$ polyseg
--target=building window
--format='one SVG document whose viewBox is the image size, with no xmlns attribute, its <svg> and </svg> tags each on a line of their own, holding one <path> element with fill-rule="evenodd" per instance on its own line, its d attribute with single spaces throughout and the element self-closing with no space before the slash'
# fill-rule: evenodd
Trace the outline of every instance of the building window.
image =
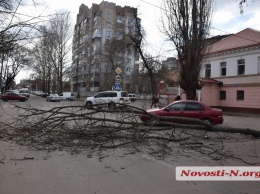
<svg viewBox="0 0 260 194">
<path fill-rule="evenodd" d="M 128 76 L 125 77 L 127 81 L 130 79 L 130 76 L 126 75 Z"/>
<path fill-rule="evenodd" d="M 209 78 L 210 76 L 211 78 L 211 64 L 206 64 L 205 67 L 205 77 Z"/>
<path fill-rule="evenodd" d="M 101 23 L 101 22 L 98 18 L 94 23 L 94 25 L 100 25 Z"/>
<path fill-rule="evenodd" d="M 134 19 L 132 18 L 128 18 L 128 25 L 132 24 L 134 21 Z"/>
<path fill-rule="evenodd" d="M 226 100 L 226 91 L 220 91 L 220 100 Z"/>
<path fill-rule="evenodd" d="M 93 83 L 94 87 L 99 87 L 99 82 L 95 82 Z"/>
<path fill-rule="evenodd" d="M 115 33 L 117 38 L 122 38 L 123 36 L 123 32 L 117 31 Z"/>
<path fill-rule="evenodd" d="M 128 72 L 130 72 L 130 67 L 127 67 L 126 70 Z"/>
<path fill-rule="evenodd" d="M 111 70 L 110 65 L 108 64 L 104 64 L 104 68 L 106 71 L 107 72 Z"/>
<path fill-rule="evenodd" d="M 111 14 L 107 13 L 106 16 L 107 19 L 110 19 L 111 18 Z"/>
<path fill-rule="evenodd" d="M 221 76 L 226 76 L 226 62 L 222 62 L 220 63 L 221 69 Z"/>
<path fill-rule="evenodd" d="M 237 90 L 237 100 L 244 100 L 244 91 L 242 90 Z"/>
<path fill-rule="evenodd" d="M 95 29 L 95 33 L 98 34 L 102 33 L 101 32 L 101 30 L 99 29 Z"/>
<path fill-rule="evenodd" d="M 106 26 L 107 28 L 111 28 L 111 23 L 110 22 L 106 22 Z"/>
<path fill-rule="evenodd" d="M 135 27 L 133 26 L 129 26 L 128 28 L 130 33 L 134 33 L 135 31 Z"/>
<path fill-rule="evenodd" d="M 110 37 L 111 35 L 111 31 L 107 30 L 106 31 L 106 37 Z"/>
<path fill-rule="evenodd" d="M 245 73 L 245 59 L 240 59 L 242 60 L 238 60 L 238 75 L 246 74 Z"/>
</svg>

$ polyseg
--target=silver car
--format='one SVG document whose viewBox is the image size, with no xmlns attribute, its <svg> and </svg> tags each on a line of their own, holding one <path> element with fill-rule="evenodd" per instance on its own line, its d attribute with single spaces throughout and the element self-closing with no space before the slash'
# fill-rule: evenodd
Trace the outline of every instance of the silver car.
<svg viewBox="0 0 260 194">
<path fill-rule="evenodd" d="M 53 102 L 52 101 L 56 102 L 60 102 L 61 101 L 61 97 L 57 94 L 49 94 L 51 95 L 47 96 L 47 101 Z"/>
</svg>

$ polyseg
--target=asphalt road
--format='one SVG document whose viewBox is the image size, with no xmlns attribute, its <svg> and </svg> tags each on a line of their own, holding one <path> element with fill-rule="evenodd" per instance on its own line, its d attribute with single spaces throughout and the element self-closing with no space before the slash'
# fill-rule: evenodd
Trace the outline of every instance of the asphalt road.
<svg viewBox="0 0 260 194">
<path fill-rule="evenodd" d="M 52 152 L 44 151 L 39 151 L 18 145 L 10 140 L 1 140 L 0 136 L 0 194 L 26 194 L 30 193 L 45 194 L 77 194 L 158 194 L 189 193 L 212 194 L 233 193 L 246 194 L 260 194 L 260 188 L 259 181 L 177 181 L 175 177 L 175 168 L 178 166 L 220 166 L 224 165 L 233 166 L 242 166 L 247 165 L 240 160 L 225 158 L 218 160 L 214 160 L 206 156 L 188 149 L 179 149 L 178 143 L 171 149 L 176 149 L 175 154 L 159 159 L 154 156 L 149 155 L 144 151 L 138 151 L 134 149 L 126 148 L 112 149 L 101 152 L 73 154 L 65 151 L 56 151 Z M 226 146 L 233 150 L 236 155 L 248 157 L 252 161 L 259 161 L 260 149 L 260 140 L 247 136 L 242 136 L 238 134 L 228 136 Z M 46 99 L 36 96 L 31 96 L 28 102 L 1 102 L 1 108 L 0 117 L 2 120 L 8 117 L 4 115 L 16 115 L 17 111 L 13 108 L 14 104 L 19 104 L 23 106 L 34 107 L 44 109 L 48 109 L 56 106 L 67 105 L 80 105 L 83 101 L 78 101 L 46 102 Z M 225 116 L 225 121 L 223 125 L 246 127 L 251 126 L 255 129 L 259 129 L 256 124 L 259 118 L 230 116 Z M 149 102 L 139 101 L 133 103 L 134 106 L 150 106 Z"/>
</svg>

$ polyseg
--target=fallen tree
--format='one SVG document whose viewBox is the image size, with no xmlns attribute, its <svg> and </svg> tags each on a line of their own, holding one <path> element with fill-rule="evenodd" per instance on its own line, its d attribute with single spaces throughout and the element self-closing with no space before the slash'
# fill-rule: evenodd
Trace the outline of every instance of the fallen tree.
<svg viewBox="0 0 260 194">
<path fill-rule="evenodd" d="M 56 107 L 49 110 L 43 110 L 30 107 L 16 107 L 18 115 L 13 121 L 7 122 L 8 121 L 1 122 L 1 138 L 4 139 L 12 140 L 22 145 L 33 147 L 38 150 L 65 150 L 78 153 L 83 151 L 92 152 L 100 150 L 115 148 L 130 148 L 137 152 L 142 151 L 156 156 L 161 158 L 170 155 L 179 154 L 179 149 L 184 150 L 188 149 L 193 150 L 209 157 L 215 160 L 225 159 L 235 159 L 251 165 L 258 163 L 247 158 L 239 157 L 227 146 L 230 142 L 235 143 L 240 143 L 241 137 L 246 138 L 250 141 L 258 141 L 255 137 L 259 137 L 259 132 L 251 129 L 237 129 L 225 127 L 213 127 L 202 121 L 193 119 L 172 117 L 172 119 L 184 120 L 199 124 L 197 125 L 187 125 L 164 122 L 165 117 L 161 117 L 149 114 L 144 110 L 131 106 L 124 109 L 119 109 L 112 111 L 105 109 L 96 108 L 88 109 L 84 106 L 66 106 Z M 142 115 L 150 116 L 150 120 L 144 123 L 139 121 Z M 248 136 L 240 136 L 244 134 Z"/>
</svg>

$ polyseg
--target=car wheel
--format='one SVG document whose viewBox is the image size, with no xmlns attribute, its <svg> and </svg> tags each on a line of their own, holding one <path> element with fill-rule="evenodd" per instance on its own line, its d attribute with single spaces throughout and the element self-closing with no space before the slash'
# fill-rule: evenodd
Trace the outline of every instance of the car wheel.
<svg viewBox="0 0 260 194">
<path fill-rule="evenodd" d="M 3 101 L 8 101 L 8 99 L 3 99 Z"/>
<path fill-rule="evenodd" d="M 89 108 L 93 108 L 93 106 L 91 102 L 86 102 L 86 107 Z"/>
<path fill-rule="evenodd" d="M 116 104 L 112 102 L 113 103 L 109 103 L 108 106 L 109 110 L 115 110 L 116 108 Z"/>
<path fill-rule="evenodd" d="M 48 101 L 48 97 L 46 100 Z"/>
<path fill-rule="evenodd" d="M 202 119 L 202 121 L 212 126 L 214 125 L 212 121 L 210 119 L 204 118 L 206 119 Z"/>
</svg>

